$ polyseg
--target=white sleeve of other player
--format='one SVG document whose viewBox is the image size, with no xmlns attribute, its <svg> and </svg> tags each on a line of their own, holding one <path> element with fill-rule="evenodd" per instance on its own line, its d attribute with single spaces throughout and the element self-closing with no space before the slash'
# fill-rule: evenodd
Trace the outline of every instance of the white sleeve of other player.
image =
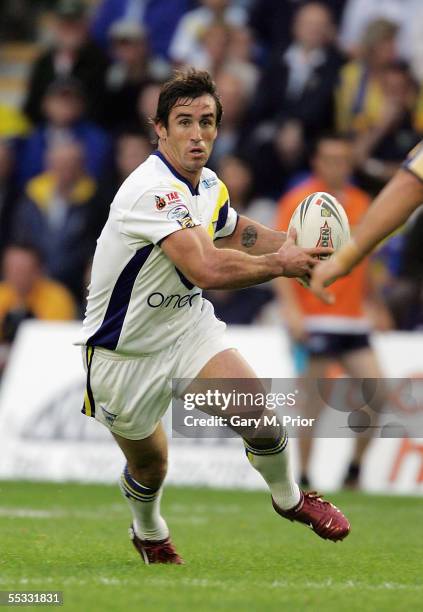
<svg viewBox="0 0 423 612">
<path fill-rule="evenodd" d="M 148 191 L 139 198 L 133 207 L 125 211 L 120 228 L 123 233 L 133 238 L 138 238 L 142 241 L 157 244 L 167 236 L 177 231 L 200 225 L 200 221 L 195 218 L 184 194 L 169 187 L 159 187 Z"/>
</svg>

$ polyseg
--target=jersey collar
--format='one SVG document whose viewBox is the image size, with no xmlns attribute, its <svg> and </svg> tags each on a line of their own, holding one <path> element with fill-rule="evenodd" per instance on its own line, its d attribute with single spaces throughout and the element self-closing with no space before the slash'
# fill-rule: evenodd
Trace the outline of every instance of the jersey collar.
<svg viewBox="0 0 423 612">
<path fill-rule="evenodd" d="M 189 188 L 191 195 L 199 195 L 199 184 L 194 188 L 191 183 L 176 170 L 160 151 L 156 150 L 151 154 L 157 156 L 169 169 L 175 177 L 182 182 Z"/>
</svg>

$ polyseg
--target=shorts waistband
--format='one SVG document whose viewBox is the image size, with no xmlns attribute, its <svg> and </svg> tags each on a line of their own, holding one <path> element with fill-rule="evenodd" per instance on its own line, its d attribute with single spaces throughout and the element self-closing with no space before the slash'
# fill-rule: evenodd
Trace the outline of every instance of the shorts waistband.
<svg viewBox="0 0 423 612">
<path fill-rule="evenodd" d="M 94 346 L 94 352 L 102 357 L 107 360 L 118 361 L 136 360 L 142 358 L 152 358 L 159 354 L 163 354 L 167 351 L 172 350 L 179 346 L 183 339 L 183 334 L 172 343 L 156 351 L 146 353 L 128 354 L 106 349 L 102 347 Z M 82 348 L 86 351 L 86 345 Z"/>
</svg>

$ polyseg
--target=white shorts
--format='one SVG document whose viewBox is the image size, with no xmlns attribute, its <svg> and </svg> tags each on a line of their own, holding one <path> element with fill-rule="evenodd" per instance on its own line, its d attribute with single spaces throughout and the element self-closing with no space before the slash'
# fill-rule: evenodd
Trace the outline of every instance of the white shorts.
<svg viewBox="0 0 423 612">
<path fill-rule="evenodd" d="M 200 318 L 188 333 L 184 334 L 164 350 L 136 357 L 123 355 L 106 349 L 95 347 L 83 347 L 84 367 L 87 374 L 87 387 L 85 395 L 83 413 L 94 417 L 111 431 L 125 438 L 137 440 L 145 438 L 152 434 L 169 406 L 172 394 L 172 378 L 195 378 L 211 358 L 220 352 L 233 347 L 225 338 L 226 325 L 215 317 L 213 307 L 205 300 Z"/>
</svg>

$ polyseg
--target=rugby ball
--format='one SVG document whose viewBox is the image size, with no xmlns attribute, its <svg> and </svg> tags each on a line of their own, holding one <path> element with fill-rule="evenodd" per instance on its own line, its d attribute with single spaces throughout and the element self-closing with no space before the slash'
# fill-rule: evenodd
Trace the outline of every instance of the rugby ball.
<svg viewBox="0 0 423 612">
<path fill-rule="evenodd" d="M 324 247 L 331 247 L 336 251 L 342 247 L 350 238 L 350 228 L 347 216 L 343 207 L 335 197 L 328 193 L 324 192 L 317 192 L 309 195 L 303 201 L 299 203 L 291 218 L 288 230 L 295 227 L 297 234 L 296 244 L 301 247 L 305 248 Z M 303 279 L 297 279 L 303 286 L 309 287 L 309 282 Z M 331 255 L 321 255 L 319 259 L 325 259 Z"/>
</svg>

